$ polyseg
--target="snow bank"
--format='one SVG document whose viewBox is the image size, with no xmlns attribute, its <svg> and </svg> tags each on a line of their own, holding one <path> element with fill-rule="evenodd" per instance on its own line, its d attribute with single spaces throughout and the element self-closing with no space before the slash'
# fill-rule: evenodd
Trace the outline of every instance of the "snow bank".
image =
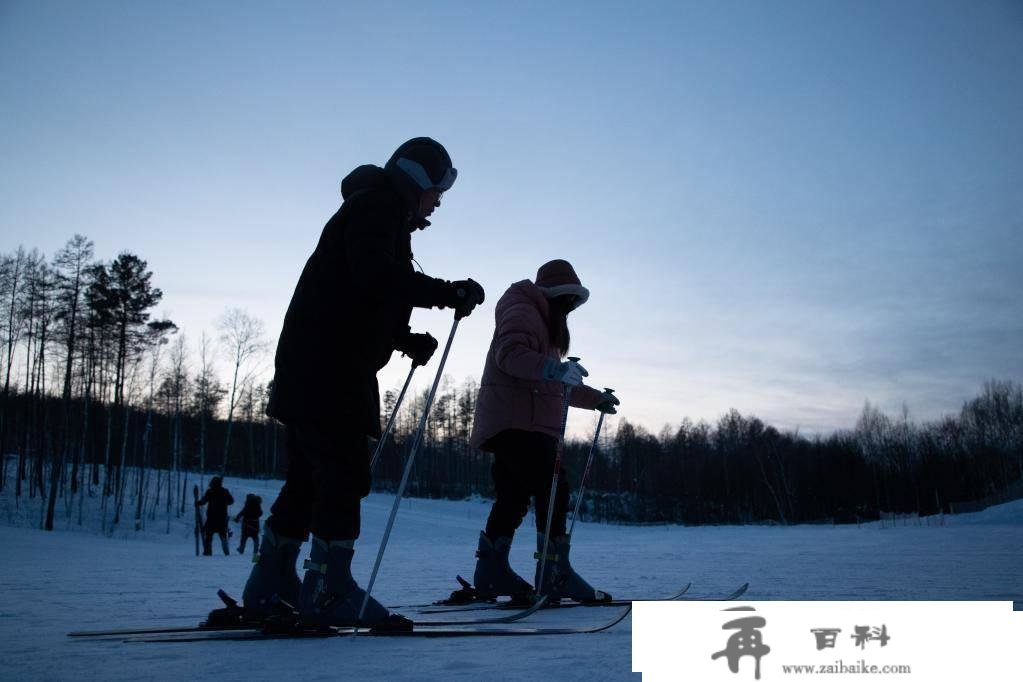
<svg viewBox="0 0 1023 682">
<path fill-rule="evenodd" d="M 948 516 L 945 517 L 949 525 L 1008 525 L 1023 526 L 1023 499 L 1021 499 L 998 505 L 993 506 L 978 512 Z M 1023 552 L 1023 546 L 1020 551 Z"/>
</svg>

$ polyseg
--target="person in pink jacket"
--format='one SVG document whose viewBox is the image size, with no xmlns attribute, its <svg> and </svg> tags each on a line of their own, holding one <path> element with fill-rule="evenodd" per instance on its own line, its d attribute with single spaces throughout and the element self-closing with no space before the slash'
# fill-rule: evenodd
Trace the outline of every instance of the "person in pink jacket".
<svg viewBox="0 0 1023 682">
<path fill-rule="evenodd" d="M 613 413 L 619 400 L 610 393 L 598 391 L 581 383 L 587 372 L 579 363 L 563 360 L 569 351 L 570 337 L 567 321 L 569 313 L 587 301 L 589 294 L 569 262 L 555 259 L 541 266 L 534 282 L 527 279 L 511 285 L 496 305 L 496 326 L 487 357 L 479 391 L 470 445 L 494 454 L 492 470 L 496 496 L 485 530 L 480 534 L 474 578 L 475 593 L 483 599 L 499 596 L 528 597 L 535 588 L 512 570 L 508 559 L 513 535 L 527 512 L 531 497 L 535 500 L 538 543 L 537 583 L 553 470 L 561 431 L 565 386 L 572 386 L 570 406 Z M 542 585 L 535 585 L 536 594 L 547 594 L 552 601 L 564 598 L 585 602 L 610 600 L 610 594 L 594 589 L 574 571 L 569 561 L 570 538 L 566 535 L 566 520 L 569 503 L 569 484 L 562 475 L 556 491 L 547 564 Z"/>
</svg>

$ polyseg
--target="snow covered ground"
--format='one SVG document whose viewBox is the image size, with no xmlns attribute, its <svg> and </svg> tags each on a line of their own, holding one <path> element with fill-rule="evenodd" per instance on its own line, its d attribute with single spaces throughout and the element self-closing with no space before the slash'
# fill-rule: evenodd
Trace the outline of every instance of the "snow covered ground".
<svg viewBox="0 0 1023 682">
<path fill-rule="evenodd" d="M 306 680 L 346 678 L 471 679 L 619 679 L 631 676 L 630 621 L 599 635 L 489 639 L 421 640 L 352 639 L 158 645 L 69 640 L 64 633 L 74 629 L 191 624 L 219 604 L 214 593 L 220 586 L 239 597 L 249 566 L 249 556 L 195 557 L 190 514 L 172 521 L 170 534 L 160 516 L 139 533 L 129 520 L 109 538 L 98 533 L 98 510 L 87 510 L 84 529 L 60 519 L 58 532 L 45 533 L 25 525 L 38 525 L 38 499 L 16 511 L 9 489 L 0 498 L 0 555 L 0 675 L 4 679 L 189 679 L 210 675 L 220 679 L 299 678 Z M 847 526 L 637 527 L 579 524 L 573 550 L 574 565 L 594 584 L 622 596 L 660 595 L 692 580 L 694 593 L 724 593 L 749 580 L 749 599 L 853 599 L 1010 600 L 1023 601 L 1023 500 L 969 515 L 945 518 L 944 525 L 915 524 Z M 454 574 L 471 575 L 476 538 L 489 508 L 485 501 L 457 502 L 413 499 L 403 502 L 375 593 L 388 604 L 432 601 L 455 588 Z M 355 576 L 366 582 L 392 499 L 376 493 L 364 503 L 364 529 L 355 560 Z M 540 625 L 598 621 L 608 610 L 575 609 L 537 614 L 530 619 Z M 266 512 L 280 482 L 226 480 L 239 503 L 249 491 L 262 495 Z M 512 561 L 522 574 L 531 576 L 532 533 L 522 532 L 512 552 Z"/>
</svg>

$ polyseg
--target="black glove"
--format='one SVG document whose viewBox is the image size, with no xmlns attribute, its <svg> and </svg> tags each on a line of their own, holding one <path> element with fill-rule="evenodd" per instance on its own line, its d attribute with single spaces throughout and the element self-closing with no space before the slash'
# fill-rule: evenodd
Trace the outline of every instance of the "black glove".
<svg viewBox="0 0 1023 682">
<path fill-rule="evenodd" d="M 485 299 L 485 292 L 481 285 L 471 279 L 453 281 L 450 285 L 449 296 L 447 307 L 455 308 L 455 318 L 459 320 L 469 315 L 476 306 L 483 303 Z"/>
<path fill-rule="evenodd" d="M 409 333 L 396 344 L 396 349 L 412 359 L 413 364 L 417 366 L 427 364 L 438 347 L 438 341 L 428 333 L 418 334 Z"/>
<path fill-rule="evenodd" d="M 617 414 L 616 406 L 620 405 L 620 401 L 613 393 L 613 389 L 605 389 L 601 401 L 596 407 L 596 409 L 605 414 Z"/>
</svg>

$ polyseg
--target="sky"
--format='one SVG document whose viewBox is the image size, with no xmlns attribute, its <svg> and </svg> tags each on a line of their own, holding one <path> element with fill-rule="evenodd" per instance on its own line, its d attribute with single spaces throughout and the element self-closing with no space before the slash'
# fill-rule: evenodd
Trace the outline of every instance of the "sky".
<svg viewBox="0 0 1023 682">
<path fill-rule="evenodd" d="M 487 302 L 460 326 L 445 372 L 455 381 L 480 376 L 493 328 L 494 305 L 510 283 L 531 277 L 547 259 L 572 261 L 592 298 L 570 317 L 573 346 L 595 385 L 617 388 L 622 417 L 656 432 L 687 417 L 714 422 L 732 407 L 786 430 L 817 434 L 853 426 L 865 402 L 924 421 L 954 412 L 990 378 L 1023 380 L 1023 4 L 1017 0 L 862 2 L 263 2 L 65 2 L 0 0 L 0 252 L 36 247 L 50 255 L 75 233 L 88 235 L 104 260 L 128 249 L 147 260 L 164 295 L 160 308 L 194 344 L 227 307 L 241 307 L 264 321 L 274 343 L 295 284 L 324 224 L 340 205 L 339 181 L 356 165 L 383 162 L 409 137 L 428 135 L 445 144 L 460 174 L 428 230 L 414 235 L 413 252 L 427 274 L 447 279 L 476 278 L 487 290 Z M 415 311 L 412 328 L 446 339 L 451 311 Z M 400 387 L 409 366 L 397 353 L 380 375 L 382 389 Z M 427 388 L 437 365 L 418 370 L 416 388 Z M 574 434 L 591 428 L 591 414 L 572 416 Z"/>
</svg>

